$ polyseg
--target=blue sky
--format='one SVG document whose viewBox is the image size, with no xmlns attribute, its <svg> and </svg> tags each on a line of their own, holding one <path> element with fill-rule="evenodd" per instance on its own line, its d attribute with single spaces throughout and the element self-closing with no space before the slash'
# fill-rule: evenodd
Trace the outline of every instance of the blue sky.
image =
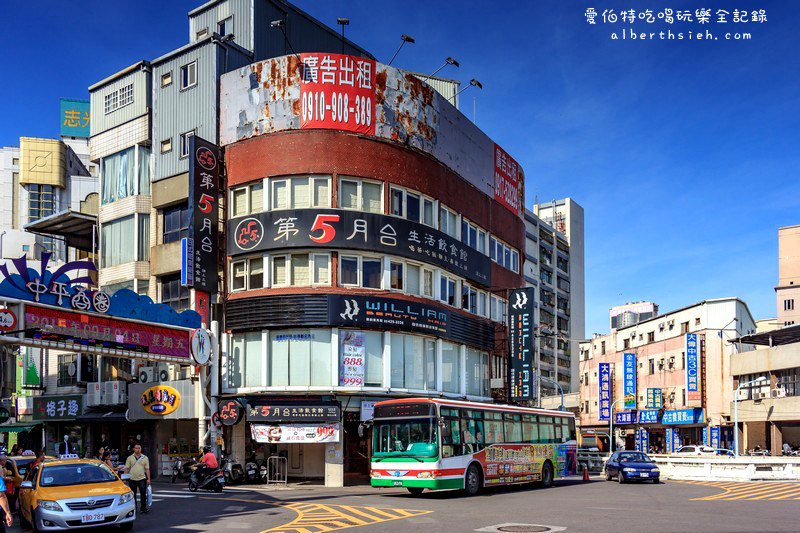
<svg viewBox="0 0 800 533">
<path fill-rule="evenodd" d="M 569 196 L 584 206 L 586 218 L 586 333 L 608 331 L 608 307 L 633 300 L 654 300 L 666 311 L 707 298 L 738 296 L 745 300 L 756 318 L 775 317 L 774 286 L 777 282 L 777 227 L 800 223 L 800 188 L 796 174 L 800 164 L 800 57 L 797 53 L 799 15 L 791 2 L 673 2 L 669 5 L 636 1 L 437 2 L 342 0 L 298 1 L 298 5 L 322 21 L 334 25 L 336 17 L 350 17 L 347 35 L 385 62 L 395 52 L 401 32 L 415 36 L 416 44 L 404 46 L 394 65 L 422 72 L 434 71 L 449 54 L 462 62 L 459 69 L 448 67 L 439 74 L 467 81 L 474 76 L 484 84 L 482 92 L 471 89 L 463 94 L 462 107 L 469 116 L 473 95 L 477 97 L 477 123 L 523 165 L 527 180 L 526 204 Z M 187 11 L 201 2 L 108 1 L 26 2 L 14 0 L 3 5 L 7 19 L 31 22 L 8 25 L 3 36 L 5 83 L 0 84 L 0 96 L 6 105 L 0 128 L 0 144 L 17 144 L 19 135 L 56 136 L 58 125 L 58 97 L 88 97 L 87 86 L 140 59 L 152 59 L 188 41 Z M 611 31 L 623 29 L 623 23 L 588 25 L 584 16 L 585 9 L 691 9 L 766 9 L 767 22 L 760 24 L 672 24 L 673 32 L 707 29 L 720 37 L 717 41 L 610 40 Z M 724 41 L 726 28 L 753 33 L 750 41 Z M 668 28 L 664 23 L 635 23 L 632 28 L 649 32 Z"/>
</svg>

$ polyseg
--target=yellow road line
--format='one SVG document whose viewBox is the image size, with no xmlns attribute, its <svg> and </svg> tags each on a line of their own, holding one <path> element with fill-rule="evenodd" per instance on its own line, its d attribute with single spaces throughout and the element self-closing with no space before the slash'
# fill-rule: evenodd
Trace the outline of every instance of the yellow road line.
<svg viewBox="0 0 800 533">
<path fill-rule="evenodd" d="M 796 494 L 800 495 L 800 484 L 796 483 L 770 483 L 725 481 L 721 482 L 705 481 L 685 481 L 684 483 L 707 486 L 722 489 L 724 492 L 708 496 L 693 498 L 691 500 L 712 501 L 716 501 L 727 500 L 731 501 L 742 500 L 768 500 L 773 499 L 777 500 L 790 498 Z"/>
<path fill-rule="evenodd" d="M 752 499 L 756 500 L 763 499 L 775 500 L 788 499 L 793 496 L 800 495 L 800 487 L 795 487 L 791 488 L 785 488 L 768 496 L 759 496 Z"/>
</svg>

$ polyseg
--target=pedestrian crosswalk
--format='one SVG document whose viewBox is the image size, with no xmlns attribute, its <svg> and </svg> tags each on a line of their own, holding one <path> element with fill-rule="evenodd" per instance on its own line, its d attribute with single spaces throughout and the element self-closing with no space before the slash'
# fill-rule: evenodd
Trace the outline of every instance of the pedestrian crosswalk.
<svg viewBox="0 0 800 533">
<path fill-rule="evenodd" d="M 692 499 L 692 500 L 713 501 L 723 500 L 728 501 L 744 500 L 751 501 L 792 500 L 800 500 L 800 483 L 796 482 L 747 482 L 725 481 L 683 481 L 683 483 L 706 486 L 720 489 L 721 492 L 711 495 Z"/>
<path fill-rule="evenodd" d="M 190 492 L 187 488 L 181 489 L 163 489 L 155 487 L 153 491 L 153 502 L 155 503 L 165 501 L 178 500 L 196 497 L 199 493 L 197 492 Z M 205 494 L 209 494 L 206 491 Z"/>
</svg>

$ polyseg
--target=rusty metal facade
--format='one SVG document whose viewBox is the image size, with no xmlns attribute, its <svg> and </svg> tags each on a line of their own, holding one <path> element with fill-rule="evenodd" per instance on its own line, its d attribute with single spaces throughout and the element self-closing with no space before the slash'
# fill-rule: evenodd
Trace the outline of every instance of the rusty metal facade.
<svg viewBox="0 0 800 533">
<path fill-rule="evenodd" d="M 495 143 L 443 96 L 411 72 L 375 62 L 375 137 L 393 142 L 428 153 L 489 196 L 494 196 Z M 301 63 L 296 55 L 288 55 L 255 63 L 224 74 L 221 79 L 220 118 L 220 144 L 224 145 L 270 133 L 301 128 Z"/>
</svg>

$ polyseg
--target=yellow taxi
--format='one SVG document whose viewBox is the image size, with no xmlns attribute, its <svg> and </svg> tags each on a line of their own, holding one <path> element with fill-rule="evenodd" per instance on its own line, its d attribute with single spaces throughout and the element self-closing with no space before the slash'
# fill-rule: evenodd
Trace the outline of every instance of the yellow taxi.
<svg viewBox="0 0 800 533">
<path fill-rule="evenodd" d="M 7 475 L 12 478 L 13 488 L 13 494 L 9 494 L 9 505 L 13 512 L 16 508 L 16 504 L 21 484 L 25 479 L 30 466 L 37 458 L 33 455 L 25 456 L 12 456 L 7 458 L 6 465 Z M 50 456 L 45 456 L 45 461 L 49 461 L 54 458 Z"/>
<path fill-rule="evenodd" d="M 32 468 L 20 486 L 19 499 L 19 513 L 21 525 L 25 528 L 47 531 L 110 525 L 118 525 L 124 530 L 132 529 L 136 516 L 135 499 L 128 486 L 109 468 L 98 460 L 86 459 L 60 459 L 45 462 Z"/>
</svg>

